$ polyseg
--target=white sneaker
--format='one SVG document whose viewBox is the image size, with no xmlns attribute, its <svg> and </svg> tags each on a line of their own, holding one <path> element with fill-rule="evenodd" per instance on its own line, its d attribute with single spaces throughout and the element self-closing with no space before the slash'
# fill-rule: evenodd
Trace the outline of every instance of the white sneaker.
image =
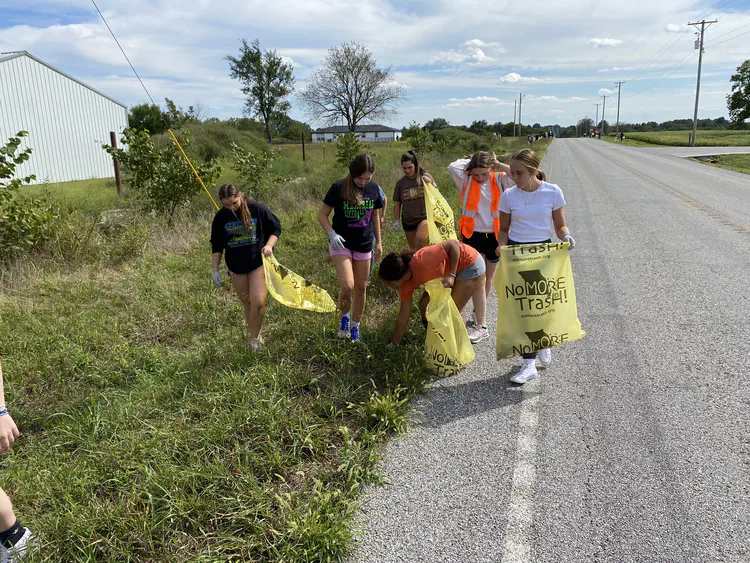
<svg viewBox="0 0 750 563">
<path fill-rule="evenodd" d="M 511 382 L 519 384 L 523 384 L 536 378 L 537 374 L 537 371 L 535 363 L 535 359 L 526 359 L 521 369 L 513 376 L 510 379 Z"/>
<path fill-rule="evenodd" d="M 0 563 L 18 563 L 22 562 L 25 556 L 33 547 L 35 538 L 29 529 L 26 529 L 23 535 L 13 547 L 9 548 L 0 545 Z"/>
<path fill-rule="evenodd" d="M 489 333 L 487 327 L 482 327 L 478 325 L 474 325 L 473 330 L 469 334 L 470 343 L 475 344 L 489 338 Z"/>
<path fill-rule="evenodd" d="M 254 352 L 260 352 L 263 346 L 263 340 L 260 338 L 257 339 L 252 339 L 248 340 L 247 347 L 249 351 Z"/>
<path fill-rule="evenodd" d="M 548 368 L 551 364 L 552 360 L 551 351 L 550 347 L 542 350 L 538 353 L 537 359 L 540 361 L 540 367 L 544 368 Z"/>
</svg>

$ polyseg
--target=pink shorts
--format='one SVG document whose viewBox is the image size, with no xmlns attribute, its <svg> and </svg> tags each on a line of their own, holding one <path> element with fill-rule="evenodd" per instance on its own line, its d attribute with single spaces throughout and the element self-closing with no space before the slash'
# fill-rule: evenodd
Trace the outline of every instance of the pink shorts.
<svg viewBox="0 0 750 563">
<path fill-rule="evenodd" d="M 329 252 L 331 256 L 340 255 L 345 255 L 349 257 L 354 261 L 368 261 L 372 259 L 372 251 L 366 253 L 353 251 L 345 248 L 340 251 L 335 250 L 329 245 Z"/>
</svg>

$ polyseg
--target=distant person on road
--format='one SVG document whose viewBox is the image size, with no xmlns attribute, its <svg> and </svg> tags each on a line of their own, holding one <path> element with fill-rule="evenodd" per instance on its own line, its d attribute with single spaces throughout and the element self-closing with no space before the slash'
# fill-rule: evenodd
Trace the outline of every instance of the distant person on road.
<svg viewBox="0 0 750 563">
<path fill-rule="evenodd" d="M 14 513 L 11 501 L 4 490 L 0 487 L 0 560 L 4 563 L 16 563 L 21 561 L 34 544 L 34 537 L 28 529 L 21 525 Z M 15 423 L 5 403 L 2 367 L 0 363 L 0 453 L 8 453 L 10 446 L 20 435 Z"/>
<path fill-rule="evenodd" d="M 340 286 L 338 306 L 342 314 L 340 322 L 339 337 L 355 342 L 360 342 L 360 323 L 365 309 L 366 291 L 371 259 L 379 260 L 382 253 L 381 224 L 377 213 L 384 205 L 381 187 L 372 180 L 375 169 L 375 161 L 370 154 L 359 154 L 350 163 L 348 176 L 333 183 L 325 197 L 317 218 L 329 239 L 329 252 L 335 267 Z M 333 212 L 333 221 L 329 222 L 330 213 Z"/>
<path fill-rule="evenodd" d="M 408 326 L 413 300 L 413 292 L 428 281 L 442 278 L 443 286 L 451 289 L 451 296 L 460 312 L 473 296 L 478 322 L 486 325 L 486 302 L 484 298 L 484 289 L 486 274 L 485 261 L 474 248 L 453 239 L 441 243 L 427 246 L 415 252 L 411 250 L 404 250 L 399 253 L 389 253 L 380 264 L 379 275 L 387 285 L 400 293 L 400 308 L 394 333 L 390 345 L 397 346 Z M 420 312 L 423 325 L 427 325 L 426 314 L 427 300 L 420 300 Z"/>
<path fill-rule="evenodd" d="M 393 213 L 394 217 L 393 230 L 397 232 L 400 228 L 404 230 L 409 247 L 415 251 L 425 246 L 428 238 L 428 228 L 424 194 L 424 180 L 428 181 L 434 185 L 434 179 L 420 167 L 417 156 L 414 151 L 410 150 L 402 155 L 400 162 L 404 175 L 396 184 L 393 195 Z"/>
<path fill-rule="evenodd" d="M 510 167 L 498 161 L 495 154 L 482 151 L 476 153 L 469 159 L 458 159 L 448 166 L 449 173 L 459 191 L 461 200 L 461 216 L 458 223 L 462 242 L 476 249 L 485 258 L 487 273 L 485 284 L 485 301 L 492 288 L 492 281 L 499 259 L 495 252 L 498 244 L 499 222 L 499 206 L 503 192 L 514 185 L 510 176 Z M 486 325 L 482 319 L 474 318 L 466 324 L 472 344 L 490 337 Z M 478 318 L 478 304 L 474 301 L 475 314 Z"/>
<path fill-rule="evenodd" d="M 211 237 L 212 255 L 212 280 L 218 286 L 223 285 L 219 268 L 223 254 L 236 293 L 243 306 L 248 330 L 247 348 L 253 352 L 260 351 L 263 343 L 260 332 L 264 317 L 267 294 L 262 256 L 271 256 L 275 245 L 281 233 L 280 221 L 264 204 L 252 201 L 233 184 L 225 184 L 220 187 L 218 194 L 223 207 L 216 212 L 212 225 Z"/>
<path fill-rule="evenodd" d="M 540 162 L 535 152 L 529 149 L 522 149 L 513 155 L 510 167 L 515 186 L 504 193 L 500 201 L 500 212 L 499 243 L 496 253 L 500 257 L 500 247 L 507 245 L 534 244 L 551 242 L 550 233 L 554 229 L 558 238 L 564 242 L 568 242 L 571 250 L 576 246 L 565 221 L 564 209 L 565 203 L 562 191 L 558 186 L 547 182 L 544 174 L 539 168 Z M 537 377 L 536 359 L 537 353 L 523 355 L 524 362 L 522 368 L 509 380 L 515 383 L 523 384 Z M 551 350 L 547 348 L 539 352 L 539 360 L 542 367 L 547 367 L 552 363 Z"/>
</svg>

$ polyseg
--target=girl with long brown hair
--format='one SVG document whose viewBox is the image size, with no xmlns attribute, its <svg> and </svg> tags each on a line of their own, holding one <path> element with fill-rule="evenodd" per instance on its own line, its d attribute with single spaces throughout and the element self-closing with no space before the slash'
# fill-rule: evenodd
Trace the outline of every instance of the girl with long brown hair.
<svg viewBox="0 0 750 563">
<path fill-rule="evenodd" d="M 393 198 L 393 208 L 394 218 L 393 229 L 397 232 L 400 228 L 404 230 L 409 247 L 413 250 L 418 250 L 427 244 L 428 231 L 424 192 L 424 180 L 434 184 L 434 179 L 421 168 L 416 153 L 410 150 L 402 155 L 400 161 L 404 176 L 396 183 Z"/>
<path fill-rule="evenodd" d="M 329 237 L 329 252 L 332 258 L 340 284 L 339 303 L 341 318 L 339 336 L 357 342 L 360 338 L 359 326 L 365 307 L 366 291 L 371 259 L 379 260 L 382 253 L 381 226 L 377 210 L 383 208 L 382 190 L 372 179 L 375 169 L 375 161 L 371 155 L 359 154 L 350 163 L 348 176 L 333 183 L 325 197 L 318 215 L 318 221 Z M 334 213 L 332 222 L 328 220 L 332 211 Z"/>
<path fill-rule="evenodd" d="M 218 194 L 223 207 L 216 213 L 212 225 L 211 237 L 212 253 L 212 279 L 216 285 L 221 286 L 222 282 L 219 267 L 223 253 L 226 266 L 230 273 L 234 288 L 243 306 L 248 329 L 248 350 L 259 351 L 263 343 L 260 332 L 265 312 L 267 292 L 262 264 L 262 255 L 270 256 L 281 232 L 280 220 L 264 205 L 250 200 L 234 184 L 225 184 L 220 187 Z"/>
</svg>

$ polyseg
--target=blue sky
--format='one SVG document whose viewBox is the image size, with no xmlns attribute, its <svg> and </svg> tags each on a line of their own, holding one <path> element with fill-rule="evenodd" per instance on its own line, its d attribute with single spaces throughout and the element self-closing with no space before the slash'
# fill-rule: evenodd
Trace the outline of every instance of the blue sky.
<svg viewBox="0 0 750 563">
<path fill-rule="evenodd" d="M 96 0 L 156 101 L 170 97 L 183 106 L 199 104 L 208 115 L 223 118 L 241 115 L 243 99 L 237 83 L 229 78 L 225 55 L 237 53 L 240 38 L 259 39 L 263 49 L 274 49 L 293 63 L 298 90 L 321 61 L 327 49 L 347 41 L 358 41 L 373 51 L 380 65 L 392 67 L 396 81 L 405 87 L 409 98 L 389 125 L 399 126 L 442 116 L 455 124 L 468 124 L 477 119 L 507 122 L 513 119 L 514 101 L 523 92 L 523 122 L 568 125 L 587 115 L 594 118 L 601 95 L 614 93 L 613 81 L 624 80 L 621 121 L 634 122 L 692 117 L 697 63 L 693 29 L 684 24 L 702 18 L 720 20 L 707 31 L 699 116 L 707 117 L 727 116 L 725 99 L 731 88 L 729 77 L 750 54 L 750 0 L 686 1 L 537 0 L 534 4 L 469 0 L 392 2 L 385 0 L 200 0 L 190 2 L 167 0 Z M 0 0 L 0 51 L 25 50 L 130 106 L 148 99 L 88 0 Z M 616 96 L 607 98 L 607 120 L 615 122 Z M 298 104 L 293 100 L 292 117 L 306 120 Z"/>
</svg>

